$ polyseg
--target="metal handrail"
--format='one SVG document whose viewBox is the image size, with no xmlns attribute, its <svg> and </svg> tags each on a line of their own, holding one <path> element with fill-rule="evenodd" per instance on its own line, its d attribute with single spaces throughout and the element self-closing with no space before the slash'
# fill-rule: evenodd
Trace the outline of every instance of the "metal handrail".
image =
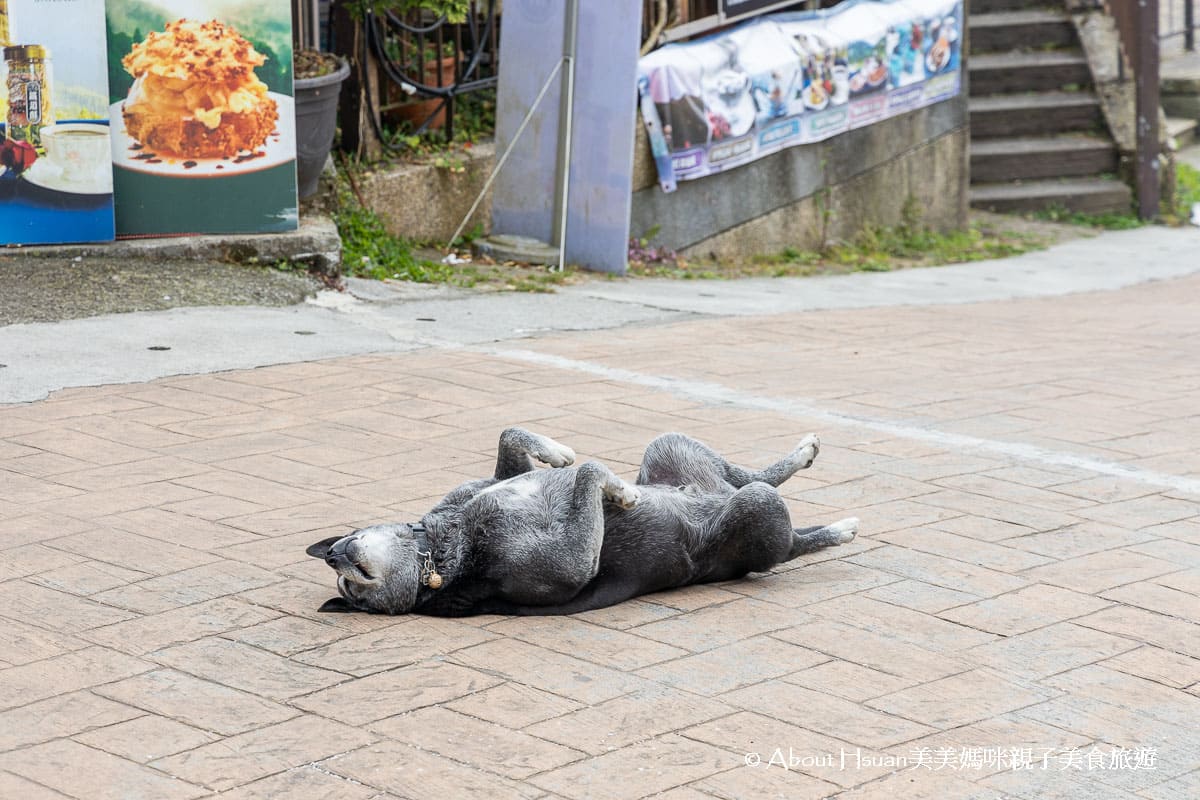
<svg viewBox="0 0 1200 800">
<path fill-rule="evenodd" d="M 1184 49 L 1189 52 L 1195 52 L 1195 34 L 1197 27 L 1195 15 L 1195 6 L 1196 0 L 1168 0 L 1168 17 L 1167 21 L 1169 30 L 1160 32 L 1160 42 L 1182 36 L 1184 40 Z M 1176 28 L 1175 10 L 1178 4 L 1182 4 L 1183 19 L 1181 28 Z"/>
</svg>

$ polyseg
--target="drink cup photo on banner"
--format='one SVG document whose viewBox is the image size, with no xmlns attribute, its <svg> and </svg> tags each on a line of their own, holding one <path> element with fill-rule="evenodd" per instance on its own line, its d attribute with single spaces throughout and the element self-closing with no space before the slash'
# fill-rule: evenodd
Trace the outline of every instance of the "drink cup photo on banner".
<svg viewBox="0 0 1200 800">
<path fill-rule="evenodd" d="M 292 75 L 291 10 L 289 0 L 107 0 L 108 70 L 117 235 L 268 232 L 297 228 L 296 143 Z"/>
<path fill-rule="evenodd" d="M 698 178 L 746 163 L 791 146 L 815 142 L 953 97 L 961 91 L 960 67 L 962 0 L 849 0 L 823 12 L 775 12 L 693 42 L 666 45 L 639 59 L 638 80 L 642 112 L 663 191 L 674 191 L 677 181 Z"/>
<path fill-rule="evenodd" d="M 52 4 L 39 0 L 0 0 L 0 45 L 3 49 L 3 63 L 0 68 L 6 90 L 0 96 L 0 244 L 39 244 L 111 241 L 114 236 L 114 210 L 105 39 L 99 33 L 104 20 L 104 0 L 57 0 Z"/>
</svg>

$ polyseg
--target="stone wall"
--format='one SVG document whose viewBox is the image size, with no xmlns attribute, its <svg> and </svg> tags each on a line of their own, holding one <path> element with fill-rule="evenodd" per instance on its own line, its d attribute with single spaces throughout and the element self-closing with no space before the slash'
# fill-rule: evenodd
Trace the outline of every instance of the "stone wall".
<svg viewBox="0 0 1200 800">
<path fill-rule="evenodd" d="M 677 191 L 666 195 L 659 189 L 647 138 L 639 120 L 635 152 L 632 233 L 638 237 L 656 225 L 660 230 L 655 242 L 689 254 L 727 256 L 774 252 L 787 247 L 812 248 L 837 239 L 849 239 L 866 224 L 895 225 L 907 200 L 912 197 L 923 211 L 923 221 L 938 230 L 962 229 L 967 223 L 968 139 L 966 91 L 959 97 L 815 144 L 798 146 L 723 173 L 680 183 Z M 476 146 L 464 162 L 464 173 L 425 165 L 400 165 L 366 175 L 360 181 L 360 192 L 392 232 L 417 240 L 444 243 L 461 221 L 494 165 L 494 146 L 489 143 Z M 487 197 L 466 229 L 478 224 L 490 231 L 489 202 Z"/>
<path fill-rule="evenodd" d="M 794 147 L 732 170 L 691 181 L 681 181 L 670 195 L 659 190 L 646 136 L 639 133 L 635 162 L 632 231 L 635 237 L 657 227 L 655 242 L 689 255 L 722 257 L 774 252 L 789 246 L 810 249 L 838 239 L 849 239 L 865 225 L 895 225 L 910 197 L 923 211 L 922 221 L 939 231 L 961 228 L 967 225 L 968 144 L 969 138 L 966 90 L 959 97 L 817 143 Z"/>
</svg>

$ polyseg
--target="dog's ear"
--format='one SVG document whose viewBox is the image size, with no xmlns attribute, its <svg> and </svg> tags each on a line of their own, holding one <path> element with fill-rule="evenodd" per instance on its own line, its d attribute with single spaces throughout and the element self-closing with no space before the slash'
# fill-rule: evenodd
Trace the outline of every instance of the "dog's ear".
<svg viewBox="0 0 1200 800">
<path fill-rule="evenodd" d="M 338 596 L 328 599 L 318 610 L 319 613 L 342 613 L 351 612 L 355 610 L 343 597 Z"/>
<path fill-rule="evenodd" d="M 313 544 L 306 548 L 306 554 L 312 557 L 324 560 L 333 544 L 340 540 L 344 536 L 333 536 Z"/>
</svg>

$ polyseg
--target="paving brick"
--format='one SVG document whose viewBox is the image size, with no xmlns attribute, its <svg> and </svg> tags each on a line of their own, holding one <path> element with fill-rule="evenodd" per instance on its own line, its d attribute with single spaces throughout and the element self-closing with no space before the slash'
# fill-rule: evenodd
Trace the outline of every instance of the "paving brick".
<svg viewBox="0 0 1200 800">
<path fill-rule="evenodd" d="M 970 593 L 982 598 L 1009 592 L 1027 585 L 1028 581 L 1023 578 L 931 554 L 918 552 L 890 545 L 849 557 L 853 563 L 890 572 L 901 576 L 937 586 Z"/>
<path fill-rule="evenodd" d="M 142 655 L 174 645 L 192 641 L 240 627 L 254 625 L 278 616 L 275 612 L 229 598 L 220 598 L 211 601 L 93 629 L 86 634 L 89 640 L 132 654 Z"/>
<path fill-rule="evenodd" d="M 735 779 L 746 775 L 746 756 L 753 752 L 761 761 L 761 766 L 749 769 L 780 779 L 787 772 L 799 772 L 842 787 L 848 788 L 888 773 L 892 768 L 880 766 L 877 759 L 883 756 L 883 751 L 853 745 L 844 740 L 823 735 L 800 726 L 804 720 L 798 720 L 793 724 L 756 713 L 743 711 L 722 718 L 690 727 L 679 732 L 683 736 L 727 750 L 741 759 L 743 767 L 723 774 Z M 781 759 L 786 763 L 786 771 L 779 763 Z M 792 762 L 793 757 L 800 760 L 799 764 Z"/>
<path fill-rule="evenodd" d="M 1077 624 L 1065 622 L 1017 635 L 972 649 L 965 654 L 981 664 L 1019 675 L 1038 678 L 1052 675 L 1106 658 L 1136 648 L 1137 642 Z"/>
<path fill-rule="evenodd" d="M 220 791 L 269 775 L 353 750 L 371 743 L 377 738 L 366 732 L 329 720 L 307 715 L 227 738 L 151 762 L 150 766 L 196 784 Z"/>
<path fill-rule="evenodd" d="M 902 678 L 839 659 L 833 659 L 783 677 L 785 681 L 835 695 L 848 700 L 859 702 L 890 693 L 912 685 L 915 681 L 909 678 Z"/>
<path fill-rule="evenodd" d="M 586 704 L 599 703 L 647 686 L 648 682 L 644 679 L 516 640 L 498 639 L 454 653 L 453 660 L 467 666 Z"/>
<path fill-rule="evenodd" d="M 925 681 L 970 669 L 973 664 L 964 658 L 933 651 L 883 632 L 870 631 L 837 621 L 815 620 L 792 629 L 776 632 L 776 637 L 849 661 L 902 678 L 911 678 Z"/>
<path fill-rule="evenodd" d="M 232 735 L 297 716 L 298 712 L 275 702 L 170 669 L 161 669 L 99 687 L 94 691 L 104 696 L 182 722 L 191 726 L 225 735 Z"/>
<path fill-rule="evenodd" d="M 1094 664 L 1076 669 L 1045 680 L 1045 684 L 1067 691 L 1084 695 L 1091 699 L 1100 701 L 1182 727 L 1193 725 L 1200 712 L 1200 698 L 1190 696 L 1147 679 L 1114 671 L 1101 665 Z"/>
<path fill-rule="evenodd" d="M 154 798 L 158 800 L 190 800 L 206 793 L 203 789 L 104 752 L 69 740 L 62 740 L 43 744 L 14 753 L 0 754 L 0 768 L 42 783 L 71 796 L 93 800 L 128 800 L 132 798 Z"/>
<path fill-rule="evenodd" d="M 442 705 L 447 708 L 484 720 L 504 725 L 513 729 L 521 729 L 538 722 L 565 714 L 582 707 L 580 703 L 537 689 L 511 681 L 482 690 Z"/>
<path fill-rule="evenodd" d="M 1053 586 L 1038 584 L 1003 595 L 940 612 L 939 617 L 988 632 L 1010 636 L 1092 613 L 1110 605 L 1105 600 Z"/>
<path fill-rule="evenodd" d="M 257 588 L 280 581 L 283 577 L 251 565 L 225 561 L 220 561 L 123 586 L 93 595 L 94 600 L 143 614 L 153 614 Z"/>
<path fill-rule="evenodd" d="M 564 797 L 580 800 L 601 795 L 617 800 L 632 800 L 653 795 L 667 789 L 743 765 L 742 758 L 710 746 L 671 734 L 561 768 L 535 777 L 531 782 Z"/>
<path fill-rule="evenodd" d="M 344 674 L 310 666 L 236 642 L 217 637 L 209 637 L 157 651 L 153 654 L 154 660 L 162 664 L 263 697 L 275 700 L 284 700 L 317 691 L 341 682 L 347 678 Z"/>
<path fill-rule="evenodd" d="M 976 784 L 955 775 L 942 772 L 902 770 L 887 777 L 839 795 L 839 800 L 889 800 L 900 797 L 906 800 L 1010 800 L 1001 791 Z"/>
<path fill-rule="evenodd" d="M 82 596 L 91 596 L 104 591 L 145 579 L 147 574 L 103 562 L 89 561 L 79 561 L 56 569 L 42 570 L 28 576 L 30 581 L 46 588 Z M 0 563 L 4 560 L 0 553 Z"/>
<path fill-rule="evenodd" d="M 23 547 L 0 551 L 0 569 L 6 578 L 26 577 L 55 571 L 61 568 L 76 564 L 83 560 L 79 557 L 41 544 L 30 544 Z"/>
<path fill-rule="evenodd" d="M 918 738 L 931 732 L 934 728 L 890 714 L 881 712 L 857 703 L 828 695 L 814 688 L 807 688 L 784 682 L 768 682 L 725 694 L 722 698 L 737 707 L 786 721 L 801 723 L 806 727 L 828 736 L 842 738 L 854 744 L 868 747 L 881 748 Z"/>
<path fill-rule="evenodd" d="M 586 650 L 589 660 L 622 671 L 633 671 L 647 665 L 671 660 L 687 654 L 687 650 L 672 646 L 641 635 L 605 628 L 570 617 L 535 617 L 506 620 L 488 626 L 488 631 L 505 636 L 512 636 L 547 649 L 570 655 Z"/>
<path fill-rule="evenodd" d="M 1035 688 L 1025 683 L 1017 683 L 991 670 L 976 670 L 944 678 L 867 701 L 867 706 L 920 722 L 939 729 L 955 728 L 1040 702 L 1052 696 L 1052 692 Z"/>
<path fill-rule="evenodd" d="M 1087 748 L 1094 742 L 1091 737 L 1020 716 L 1021 712 L 1016 711 L 936 733 L 931 736 L 891 749 L 897 755 L 912 758 L 923 753 L 930 759 L 945 758 L 947 766 L 943 767 L 971 780 L 1013 769 L 1012 753 L 1027 749 L 1040 766 L 1044 757 L 1054 754 L 1054 769 L 1058 767 L 1057 754 L 1076 748 Z M 925 761 L 926 766 L 934 769 L 938 766 Z M 1006 758 L 1000 758 L 1001 752 L 1011 754 Z"/>
<path fill-rule="evenodd" d="M 85 690 L 62 694 L 0 713 L 0 751 L 15 750 L 22 747 L 76 734 L 117 723 L 141 715 L 141 711 L 97 696 Z"/>
<path fill-rule="evenodd" d="M 970 538 L 932 529 L 909 529 L 880 534 L 880 538 L 889 543 L 916 550 L 962 561 L 998 571 L 1012 573 L 1051 562 L 1051 559 L 1007 546 L 980 541 Z"/>
<path fill-rule="evenodd" d="M 306 765 L 279 773 L 275 775 L 245 784 L 220 794 L 221 800 L 389 800 L 374 788 L 339 776 L 312 765 Z"/>
<path fill-rule="evenodd" d="M 217 734 L 201 730 L 164 717 L 151 714 L 146 714 L 139 717 L 75 735 L 74 740 L 140 764 L 145 764 L 158 758 L 198 747 L 220 739 Z"/>
<path fill-rule="evenodd" d="M 759 634 L 790 627 L 808 620 L 809 616 L 803 612 L 752 599 L 744 598 L 733 602 L 700 609 L 686 615 L 636 627 L 632 630 L 642 636 L 695 652 L 711 649 Z"/>
<path fill-rule="evenodd" d="M 466 800 L 534 800 L 544 792 L 526 783 L 518 783 L 492 773 L 485 772 L 395 741 L 385 740 L 345 755 L 322 762 L 320 766 L 338 775 L 394 793 L 397 797 L 454 797 Z"/>
<path fill-rule="evenodd" d="M 14 619 L 5 618 L 0 626 L 0 652 L 5 660 L 14 665 L 24 664 L 45 659 L 85 647 L 91 643 L 77 637 L 45 630 Z"/>
<path fill-rule="evenodd" d="M 769 679 L 780 678 L 788 674 L 828 660 L 826 655 L 763 634 L 746 640 L 643 669 L 638 674 L 648 679 L 704 696 L 711 696 Z"/>
<path fill-rule="evenodd" d="M 1014 538 L 1006 542 L 1011 546 L 1056 559 L 1062 560 L 1141 543 L 1150 540 L 1151 535 L 1143 531 L 1136 531 L 1092 521 L 1087 521 L 1059 529 Z"/>
<path fill-rule="evenodd" d="M 19 798 L 23 800 L 70 800 L 67 795 L 53 790 L 45 786 L 26 779 L 7 771 L 0 771 L 0 796 L 4 797 Z"/>
<path fill-rule="evenodd" d="M 1185 688 L 1200 682 L 1200 659 L 1190 657 L 1161 648 L 1147 645 L 1121 654 L 1098 663 L 1103 666 L 1176 688 Z"/>
<path fill-rule="evenodd" d="M 1200 658 L 1200 626 L 1189 621 L 1176 619 L 1152 612 L 1125 606 L 1116 606 L 1076 620 L 1076 624 L 1143 642 L 1194 657 Z"/>
<path fill-rule="evenodd" d="M 450 653 L 496 638 L 496 635 L 468 624 L 446 619 L 413 617 L 383 630 L 342 638 L 333 643 L 310 650 L 295 657 L 298 662 L 358 676 L 363 676 L 411 664 Z"/>
<path fill-rule="evenodd" d="M 149 508 L 118 514 L 98 521 L 104 526 L 109 527 L 170 543 L 201 550 L 221 550 L 238 544 L 258 540 L 259 536 L 226 524 L 220 524 L 197 517 L 156 508 Z"/>
<path fill-rule="evenodd" d="M 522 780 L 534 774 L 559 767 L 582 758 L 584 754 L 576 743 L 566 747 L 536 736 L 510 730 L 506 727 L 474 718 L 445 708 L 431 707 L 377 721 L 370 726 L 370 730 L 399 742 L 405 743 L 488 772 L 493 772 L 515 780 Z"/>
<path fill-rule="evenodd" d="M 290 656 L 303 651 L 311 650 L 330 644 L 345 635 L 344 631 L 334 627 L 295 617 L 279 617 L 261 623 L 222 633 L 223 637 L 247 644 L 279 655 Z"/>
<path fill-rule="evenodd" d="M 125 678 L 152 669 L 152 664 L 100 647 L 87 647 L 44 660 L 11 667 L 0 671 L 0 675 L 5 691 L 0 697 L 0 708 L 12 708 Z"/>
<path fill-rule="evenodd" d="M 293 705 L 314 713 L 352 725 L 361 725 L 403 712 L 446 702 L 498 684 L 500 679 L 484 672 L 437 660 L 431 660 L 352 680 L 293 700 Z"/>
<path fill-rule="evenodd" d="M 899 606 L 928 614 L 935 614 L 943 610 L 971 603 L 979 598 L 975 595 L 910 579 L 903 579 L 863 592 L 864 597 Z"/>
<path fill-rule="evenodd" d="M 896 582 L 899 578 L 884 571 L 862 567 L 833 557 L 832 549 L 802 557 L 779 568 L 773 573 L 728 584 L 729 590 L 751 597 L 785 603 L 790 606 L 802 606 Z M 843 557 L 862 550 L 851 549 L 863 540 L 857 539 L 851 543 L 837 548 Z"/>
<path fill-rule="evenodd" d="M 861 595 L 835 598 L 806 608 L 818 618 L 835 619 L 856 627 L 885 636 L 892 636 L 932 650 L 952 652 L 958 651 L 994 640 L 994 635 L 930 615 L 881 602 Z"/>
<path fill-rule="evenodd" d="M 1104 592 L 1102 597 L 1170 616 L 1187 619 L 1196 614 L 1200 602 L 1194 594 L 1158 584 L 1152 581 L 1145 581 L 1118 587 Z"/>
<path fill-rule="evenodd" d="M 108 529 L 87 532 L 57 539 L 51 544 L 55 548 L 87 558 L 137 570 L 152 575 L 162 575 L 214 562 L 218 557 L 197 550 L 130 533 Z"/>
<path fill-rule="evenodd" d="M 525 730 L 539 737 L 595 755 L 607 752 L 697 723 L 728 714 L 728 707 L 723 703 L 695 696 L 683 691 L 662 687 L 652 687 L 530 726 Z"/>
<path fill-rule="evenodd" d="M 965 514 L 931 523 L 929 527 L 983 541 L 993 542 L 1027 536 L 1035 533 L 1035 529 L 1021 525 L 969 514 Z"/>
<path fill-rule="evenodd" d="M 1123 548 L 1074 558 L 1028 570 L 1021 574 L 1029 579 L 1060 586 L 1084 593 L 1098 593 L 1111 588 L 1154 577 L 1178 570 L 1179 566 Z"/>
<path fill-rule="evenodd" d="M 1200 512 L 1194 502 L 1156 495 L 1097 506 L 1075 512 L 1081 516 L 1133 529 L 1147 527 L 1195 517 Z"/>
</svg>

